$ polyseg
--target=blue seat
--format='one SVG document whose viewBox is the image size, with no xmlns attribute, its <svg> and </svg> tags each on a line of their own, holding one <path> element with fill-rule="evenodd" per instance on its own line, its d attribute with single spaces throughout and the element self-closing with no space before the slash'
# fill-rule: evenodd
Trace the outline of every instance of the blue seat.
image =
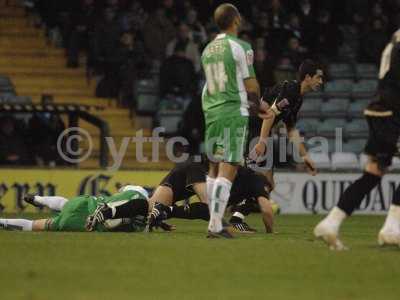
<svg viewBox="0 0 400 300">
<path fill-rule="evenodd" d="M 355 98 L 359 98 L 372 97 L 376 94 L 378 85 L 378 81 L 376 80 L 360 80 L 360 81 L 353 85 L 353 91 L 352 89 L 353 97 Z"/>
<path fill-rule="evenodd" d="M 30 104 L 32 103 L 32 99 L 30 97 L 24 96 L 16 96 L 13 94 L 9 94 L 7 95 L 0 95 L 0 103 L 19 104 Z"/>
<path fill-rule="evenodd" d="M 364 117 L 363 112 L 366 107 L 367 107 L 368 103 L 367 101 L 363 101 L 359 100 L 350 104 L 348 110 L 348 117 L 355 118 L 362 118 Z"/>
<path fill-rule="evenodd" d="M 368 64 L 364 63 L 362 64 L 357 64 L 356 67 L 356 75 L 358 79 L 377 79 L 378 77 L 378 71 L 377 67 L 373 64 Z"/>
<path fill-rule="evenodd" d="M 364 150 L 366 142 L 366 139 L 352 139 L 343 145 L 343 151 L 346 152 L 350 152 L 354 153 L 359 154 Z"/>
<path fill-rule="evenodd" d="M 301 109 L 299 113 L 300 117 L 318 117 L 320 116 L 323 99 L 319 98 L 306 98 L 303 103 Z"/>
<path fill-rule="evenodd" d="M 350 64 L 342 63 L 334 63 L 329 65 L 328 70 L 329 76 L 334 79 L 354 79 L 355 76 L 354 71 L 351 65 Z"/>
<path fill-rule="evenodd" d="M 345 131 L 347 137 L 352 138 L 367 138 L 368 136 L 368 124 L 365 119 L 356 119 L 351 122 L 346 124 Z"/>
<path fill-rule="evenodd" d="M 345 117 L 347 114 L 347 112 L 350 100 L 349 99 L 341 98 L 332 98 L 321 107 L 321 113 L 323 117 Z"/>
<path fill-rule="evenodd" d="M 327 137 L 329 138 L 334 137 L 337 129 L 341 129 L 343 133 L 346 122 L 346 120 L 344 119 L 337 118 L 333 118 L 331 119 L 327 119 L 323 122 L 321 124 L 317 129 L 317 134 L 321 136 Z"/>
<path fill-rule="evenodd" d="M 307 137 L 315 136 L 317 132 L 317 128 L 319 127 L 321 123 L 319 120 L 320 119 L 310 118 L 303 118 L 305 119 L 301 119 L 297 122 L 296 127 L 300 132 L 303 135 Z"/>
<path fill-rule="evenodd" d="M 150 93 L 140 93 L 136 95 L 136 111 L 140 114 L 153 114 L 157 112 L 159 104 L 159 98 L 158 94 Z"/>
<path fill-rule="evenodd" d="M 340 97 L 347 97 L 351 94 L 353 82 L 350 80 L 333 80 L 326 83 L 325 88 L 325 93 L 329 98 Z"/>
<path fill-rule="evenodd" d="M 165 130 L 165 134 L 174 134 L 178 132 L 180 124 L 182 120 L 182 114 L 180 113 L 160 113 L 157 118 L 158 120 L 159 126 L 164 128 Z"/>
<path fill-rule="evenodd" d="M 159 89 L 159 87 L 156 81 L 152 79 L 141 79 L 136 82 L 135 91 L 136 94 L 144 93 L 151 94 L 158 93 Z"/>
</svg>

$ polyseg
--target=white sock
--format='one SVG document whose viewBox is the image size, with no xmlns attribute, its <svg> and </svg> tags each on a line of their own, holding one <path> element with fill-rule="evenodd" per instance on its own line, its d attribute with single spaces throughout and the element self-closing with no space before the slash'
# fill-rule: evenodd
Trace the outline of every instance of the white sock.
<svg viewBox="0 0 400 300">
<path fill-rule="evenodd" d="M 400 206 L 392 204 L 389 209 L 385 222 L 383 226 L 382 231 L 387 231 L 399 233 L 400 231 Z"/>
<path fill-rule="evenodd" d="M 6 229 L 11 230 L 15 230 L 32 231 L 33 221 L 24 219 L 0 219 L 0 227 L 4 227 Z"/>
<path fill-rule="evenodd" d="M 222 225 L 222 221 L 229 198 L 232 184 L 228 179 L 222 177 L 218 177 L 215 181 L 212 196 L 211 206 L 210 211 L 210 220 L 208 229 L 212 232 L 218 232 L 223 229 Z"/>
<path fill-rule="evenodd" d="M 206 178 L 206 188 L 207 200 L 208 204 L 212 198 L 212 194 L 214 186 L 216 179 L 208 176 Z"/>
<path fill-rule="evenodd" d="M 57 211 L 61 211 L 63 207 L 68 200 L 68 199 L 65 198 L 60 196 L 35 196 L 35 202 L 37 203 L 48 207 L 52 210 Z"/>
<path fill-rule="evenodd" d="M 211 213 L 211 206 L 212 194 L 215 182 L 216 179 L 208 176 L 206 178 L 206 195 L 207 199 L 206 200 L 209 207 L 210 215 Z"/>
<path fill-rule="evenodd" d="M 235 217 L 237 217 L 241 219 L 242 220 L 246 219 L 245 218 L 245 217 L 242 213 L 238 212 L 236 212 L 232 215 Z"/>
<path fill-rule="evenodd" d="M 324 221 L 329 223 L 330 225 L 334 227 L 335 231 L 339 231 L 340 226 L 341 224 L 347 216 L 347 214 L 342 210 L 336 206 L 329 212 L 329 213 L 325 219 L 324 220 Z"/>
</svg>

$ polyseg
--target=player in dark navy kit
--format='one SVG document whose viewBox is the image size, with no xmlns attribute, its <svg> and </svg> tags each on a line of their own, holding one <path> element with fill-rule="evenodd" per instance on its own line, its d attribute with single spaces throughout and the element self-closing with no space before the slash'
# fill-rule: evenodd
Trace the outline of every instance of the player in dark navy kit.
<svg viewBox="0 0 400 300">
<path fill-rule="evenodd" d="M 392 39 L 385 48 L 382 55 L 379 76 L 378 100 L 370 103 L 364 112 L 369 128 L 369 137 L 364 151 L 368 156 L 368 161 L 365 167 L 363 175 L 349 186 L 341 196 L 339 200 L 338 205 L 331 210 L 327 217 L 322 220 L 314 229 L 314 236 L 321 238 L 334 250 L 342 250 L 346 248 L 339 238 L 339 229 L 342 222 L 354 212 L 360 205 L 365 196 L 380 183 L 382 178 L 387 171 L 392 162 L 392 158 L 398 153 L 397 142 L 400 135 L 400 29 L 393 34 Z M 398 187 L 393 194 L 392 202 L 385 222 L 378 236 L 378 243 L 381 245 L 387 244 L 392 245 L 400 245 L 400 187 Z"/>
<path fill-rule="evenodd" d="M 164 221 L 171 218 L 194 219 L 201 219 L 209 222 L 210 215 L 207 202 L 206 183 L 206 177 L 208 169 L 207 163 L 201 163 L 189 161 L 173 168 L 161 182 L 154 192 L 149 201 L 154 207 L 152 210 L 149 222 L 150 227 L 158 227 L 160 223 L 162 228 L 168 230 Z M 235 208 L 235 212 L 239 212 L 246 216 L 249 212 L 248 207 L 250 202 L 256 203 L 260 209 L 267 233 L 273 232 L 273 217 L 274 211 L 273 204 L 269 200 L 269 189 L 268 182 L 265 177 L 245 167 L 239 167 L 237 176 L 233 184 L 231 194 L 229 200 L 229 205 Z M 132 210 L 129 205 L 124 204 L 113 208 L 105 208 L 105 210 L 99 212 L 99 220 L 106 220 L 115 216 L 129 216 Z M 240 222 L 240 224 L 231 224 L 236 232 L 251 233 L 255 231 L 244 222 Z M 194 202 L 187 205 L 175 205 L 176 202 L 187 199 L 196 195 L 200 202 Z"/>
<path fill-rule="evenodd" d="M 303 102 L 304 95 L 310 92 L 319 90 L 323 82 L 323 71 L 319 68 L 317 64 L 310 60 L 306 60 L 300 65 L 298 73 L 299 80 L 285 81 L 265 91 L 261 100 L 269 106 L 269 118 L 264 118 L 261 128 L 257 128 L 253 133 L 250 133 L 252 138 L 259 136 L 259 140 L 250 154 L 250 158 L 256 160 L 259 166 L 269 164 L 268 159 L 259 159 L 267 153 L 267 140 L 271 133 L 271 129 L 281 121 L 283 122 L 287 130 L 288 137 L 298 149 L 300 155 L 307 167 L 310 174 L 315 175 L 316 171 L 314 164 L 309 157 L 305 147 L 301 140 L 300 135 L 295 126 L 298 118 L 298 114 Z"/>
<path fill-rule="evenodd" d="M 298 114 L 303 102 L 303 98 L 305 94 L 319 89 L 323 82 L 323 71 L 319 68 L 317 64 L 310 60 L 305 60 L 299 68 L 298 75 L 299 80 L 287 81 L 266 89 L 261 100 L 265 104 L 270 108 L 267 112 L 268 116 L 264 116 L 261 124 L 256 120 L 250 121 L 249 146 L 250 150 L 253 142 L 256 141 L 255 146 L 248 156 L 247 165 L 254 170 L 264 175 L 269 183 L 270 192 L 274 189 L 273 168 L 274 166 L 272 149 L 268 150 L 268 137 L 270 137 L 272 128 L 282 121 L 286 127 L 289 139 L 297 148 L 302 159 L 306 166 L 309 173 L 314 176 L 317 172 L 313 162 L 309 157 L 305 146 L 298 131 L 295 126 L 298 118 Z M 233 216 L 240 218 L 240 214 L 236 215 Z"/>
</svg>

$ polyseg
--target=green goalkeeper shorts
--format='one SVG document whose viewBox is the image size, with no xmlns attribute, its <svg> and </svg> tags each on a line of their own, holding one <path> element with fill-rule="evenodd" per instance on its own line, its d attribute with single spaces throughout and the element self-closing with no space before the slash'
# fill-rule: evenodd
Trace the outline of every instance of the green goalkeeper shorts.
<svg viewBox="0 0 400 300">
<path fill-rule="evenodd" d="M 92 213 L 93 213 L 97 205 L 97 202 L 95 198 L 90 196 L 79 196 L 68 201 L 64 206 L 62 210 L 56 217 L 52 218 L 49 228 L 50 231 L 85 231 L 85 226 L 87 217 Z M 102 231 L 99 227 L 100 231 Z"/>
<path fill-rule="evenodd" d="M 218 161 L 241 164 L 244 162 L 244 153 L 247 142 L 248 128 L 248 117 L 232 117 L 220 119 L 206 125 L 205 140 L 205 148 L 207 156 L 211 159 Z"/>
</svg>

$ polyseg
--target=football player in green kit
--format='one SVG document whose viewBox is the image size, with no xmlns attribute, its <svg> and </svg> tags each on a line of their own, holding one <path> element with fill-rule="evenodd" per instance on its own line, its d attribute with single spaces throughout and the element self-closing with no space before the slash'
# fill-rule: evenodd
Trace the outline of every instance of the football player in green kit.
<svg viewBox="0 0 400 300">
<path fill-rule="evenodd" d="M 202 108 L 204 113 L 206 126 L 205 135 L 206 152 L 211 161 L 207 178 L 207 197 L 210 209 L 210 220 L 208 228 L 208 238 L 230 238 L 234 237 L 222 225 L 222 220 L 228 201 L 232 184 L 236 176 L 239 165 L 243 164 L 245 148 L 247 141 L 249 110 L 258 107 L 260 92 L 253 65 L 253 51 L 250 45 L 237 37 L 239 31 L 241 20 L 240 14 L 236 7 L 226 2 L 217 7 L 214 14 L 214 20 L 220 31 L 216 38 L 207 45 L 202 54 L 201 60 L 206 79 L 202 95 Z"/>
<path fill-rule="evenodd" d="M 121 188 L 119 192 L 108 197 L 104 196 L 79 196 L 69 200 L 60 196 L 40 196 L 28 195 L 24 197 L 25 201 L 35 206 L 44 206 L 48 207 L 52 210 L 58 212 L 56 216 L 52 218 L 35 220 L 17 219 L 0 219 L 0 228 L 11 230 L 34 231 L 72 231 L 76 232 L 91 231 L 116 231 L 131 232 L 142 231 L 145 227 L 149 207 L 148 202 L 148 192 L 142 187 L 129 185 Z M 118 205 L 129 201 L 134 201 L 136 214 L 131 218 L 125 218 L 110 220 L 90 228 L 86 228 L 87 219 L 91 215 L 104 203 L 111 207 L 114 205 Z"/>
</svg>

